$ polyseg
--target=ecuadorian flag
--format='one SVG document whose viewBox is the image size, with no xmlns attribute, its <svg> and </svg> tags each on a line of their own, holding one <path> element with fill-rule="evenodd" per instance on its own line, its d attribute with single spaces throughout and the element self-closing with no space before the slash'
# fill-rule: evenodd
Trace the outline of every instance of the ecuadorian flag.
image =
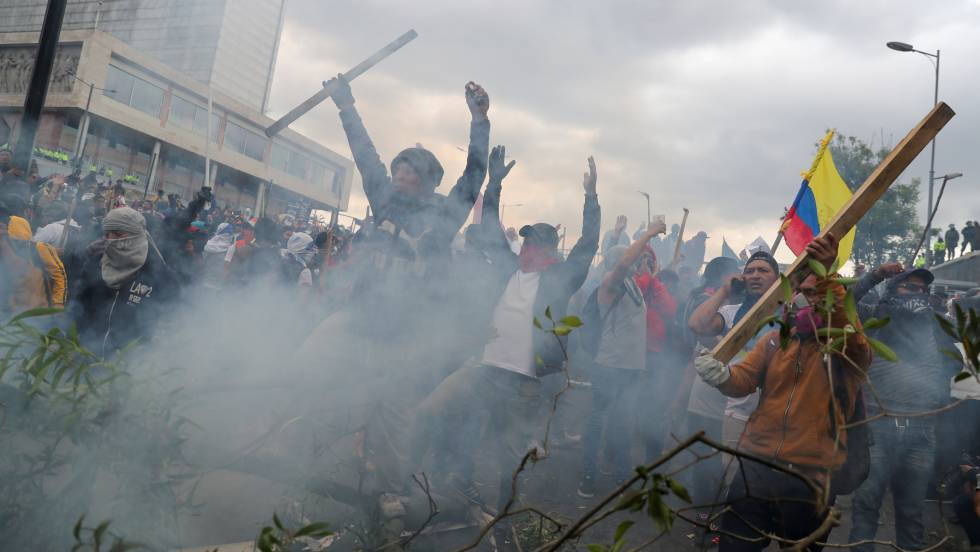
<svg viewBox="0 0 980 552">
<path fill-rule="evenodd" d="M 805 175 L 799 191 L 792 205 L 785 216 L 782 231 L 787 245 L 796 255 L 800 255 L 815 236 L 819 235 L 821 229 L 826 227 L 839 210 L 850 198 L 852 194 L 835 167 L 831 153 L 828 147 L 835 131 L 831 130 L 823 139 L 810 169 Z M 854 241 L 855 229 L 840 238 L 838 264 L 842 266 L 850 256 Z"/>
</svg>

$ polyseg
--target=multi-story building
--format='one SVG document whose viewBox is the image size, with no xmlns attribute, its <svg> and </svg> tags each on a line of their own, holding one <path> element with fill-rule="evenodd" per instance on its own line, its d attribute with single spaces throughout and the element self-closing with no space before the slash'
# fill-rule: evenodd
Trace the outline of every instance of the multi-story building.
<svg viewBox="0 0 980 552">
<path fill-rule="evenodd" d="M 353 162 L 288 128 L 270 140 L 263 132 L 273 121 L 256 108 L 209 86 L 107 33 L 90 30 L 64 30 L 35 144 L 43 152 L 57 152 L 62 163 L 75 155 L 80 129 L 87 127 L 81 168 L 93 167 L 124 180 L 125 185 L 136 192 L 162 190 L 188 198 L 204 184 L 205 156 L 212 161 L 212 182 L 218 204 L 254 208 L 261 204 L 270 215 L 285 211 L 288 204 L 304 204 L 314 209 L 343 210 L 347 207 L 353 173 Z M 0 143 L 15 139 L 39 34 L 35 32 L 0 33 Z M 208 110 L 208 97 L 212 98 L 209 137 Z"/>
<path fill-rule="evenodd" d="M 62 30 L 99 30 L 107 33 L 176 70 L 202 83 L 210 83 L 213 87 L 262 112 L 268 107 L 270 89 L 283 22 L 285 0 L 71 0 L 67 6 Z M 6 0 L 3 7 L 3 16 L 0 20 L 0 33 L 40 31 L 48 0 Z"/>
</svg>

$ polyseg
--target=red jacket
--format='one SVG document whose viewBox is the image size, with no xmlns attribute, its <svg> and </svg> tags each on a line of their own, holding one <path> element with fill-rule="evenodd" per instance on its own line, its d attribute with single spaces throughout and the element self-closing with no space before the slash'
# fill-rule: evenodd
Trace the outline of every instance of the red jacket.
<svg viewBox="0 0 980 552">
<path fill-rule="evenodd" d="M 642 292 L 647 308 L 646 318 L 647 322 L 647 351 L 662 353 L 666 338 L 666 320 L 674 318 L 677 307 L 676 302 L 661 282 L 653 274 L 645 273 L 634 277 L 634 280 Z"/>
</svg>

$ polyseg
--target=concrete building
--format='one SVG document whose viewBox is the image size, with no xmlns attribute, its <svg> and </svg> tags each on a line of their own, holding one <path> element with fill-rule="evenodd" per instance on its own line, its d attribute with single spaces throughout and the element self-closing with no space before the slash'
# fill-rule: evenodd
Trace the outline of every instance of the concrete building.
<svg viewBox="0 0 980 552">
<path fill-rule="evenodd" d="M 208 141 L 208 88 L 204 84 L 102 31 L 63 31 L 47 100 L 36 141 L 38 151 L 56 153 L 48 163 L 64 163 L 74 155 L 80 134 L 87 127 L 82 166 L 112 172 L 114 179 L 123 178 L 126 186 L 135 192 L 162 190 L 189 198 L 204 184 L 205 154 L 212 158 L 212 183 L 218 204 L 252 208 L 263 205 L 267 214 L 276 214 L 298 204 L 312 209 L 343 210 L 347 208 L 353 173 L 353 162 L 288 128 L 271 140 L 262 132 L 273 121 L 253 107 L 217 90 L 212 92 L 211 136 Z M 15 140 L 38 36 L 36 32 L 0 33 L 0 144 Z M 90 91 L 89 82 L 93 85 L 87 125 L 85 111 Z M 60 172 L 71 172 L 67 164 Z"/>
<path fill-rule="evenodd" d="M 203 83 L 211 83 L 213 87 L 262 112 L 266 112 L 283 21 L 285 0 L 71 0 L 67 6 L 62 30 L 100 30 L 113 36 L 184 74 Z M 0 20 L 0 33 L 32 31 L 39 33 L 48 0 L 6 0 L 3 4 L 3 16 Z"/>
</svg>

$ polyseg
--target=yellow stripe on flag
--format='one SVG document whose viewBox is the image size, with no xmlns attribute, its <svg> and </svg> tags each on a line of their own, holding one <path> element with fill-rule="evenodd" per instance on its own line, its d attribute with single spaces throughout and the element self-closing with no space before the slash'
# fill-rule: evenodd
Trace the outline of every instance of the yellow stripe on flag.
<svg viewBox="0 0 980 552">
<path fill-rule="evenodd" d="M 809 186 L 813 193 L 817 209 L 819 222 L 821 230 L 827 228 L 835 215 L 847 202 L 851 198 L 852 193 L 838 173 L 828 146 L 836 130 L 830 130 L 823 140 L 813 164 L 807 175 Z M 854 241 L 856 228 L 852 228 L 844 237 L 840 238 L 838 263 L 841 267 L 850 257 Z"/>
</svg>

